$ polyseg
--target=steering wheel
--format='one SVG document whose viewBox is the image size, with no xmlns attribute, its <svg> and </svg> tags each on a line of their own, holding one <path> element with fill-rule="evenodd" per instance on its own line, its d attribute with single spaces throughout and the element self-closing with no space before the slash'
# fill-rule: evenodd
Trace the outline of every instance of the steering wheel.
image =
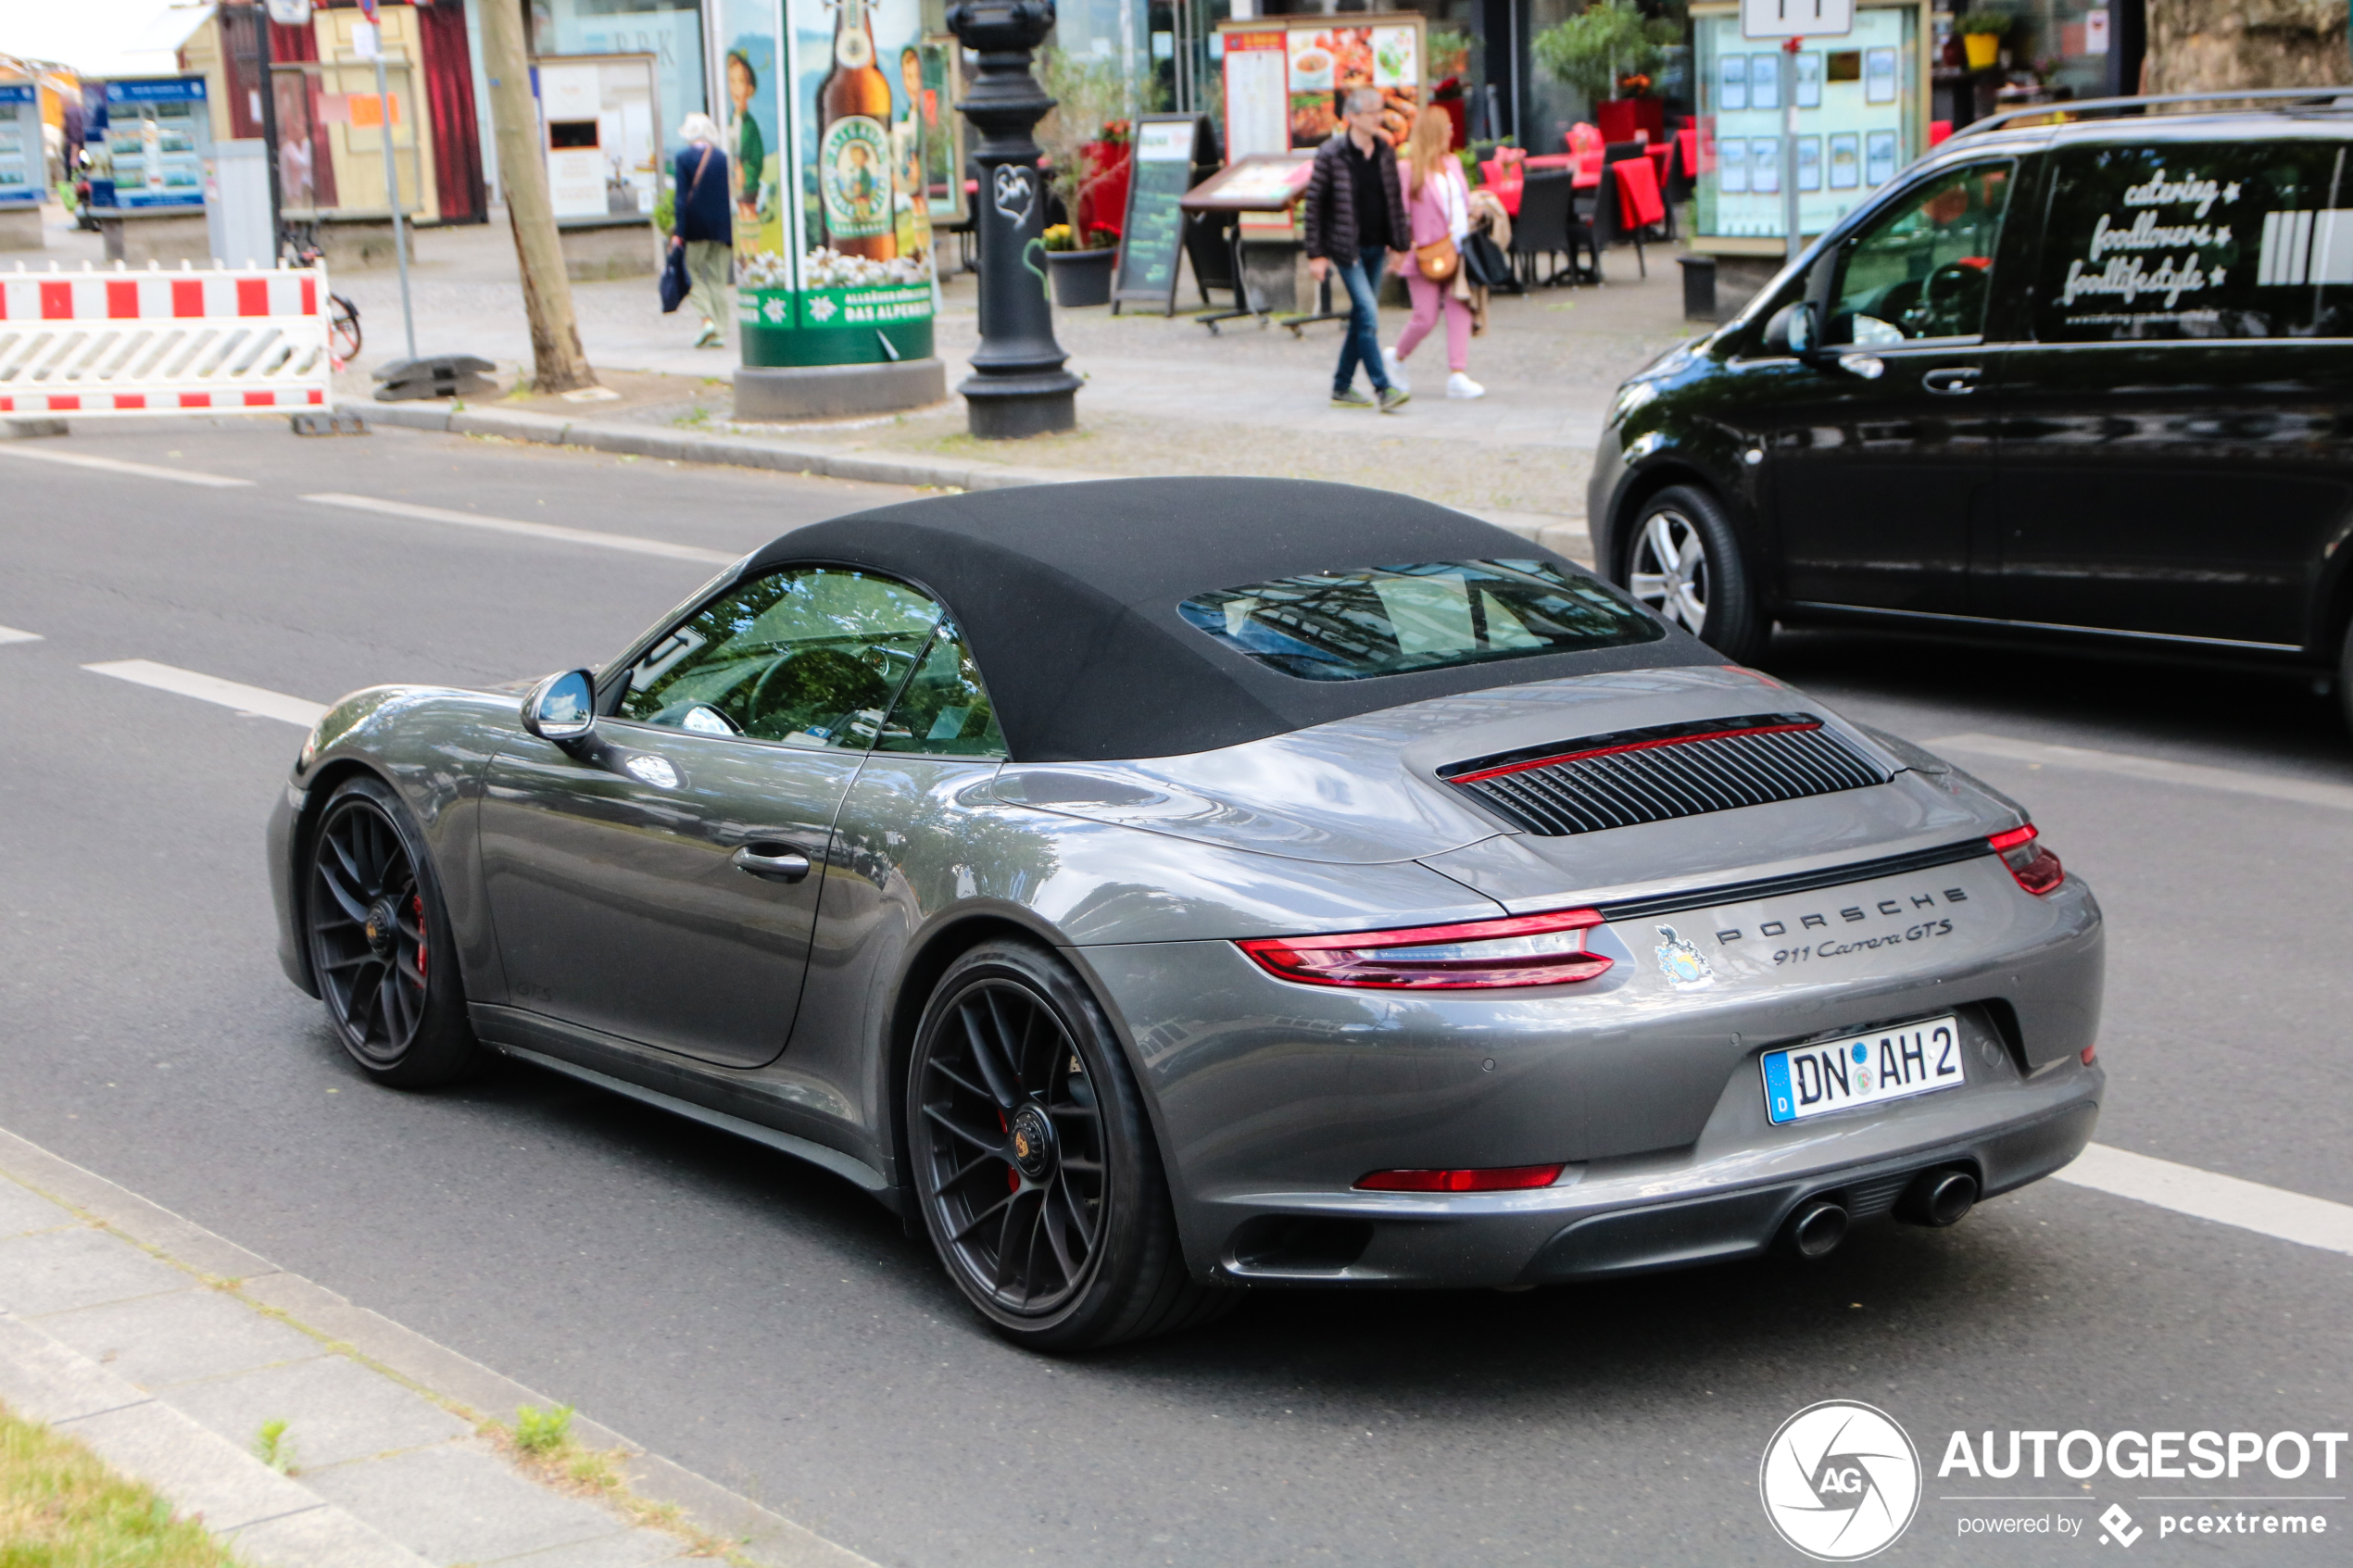
<svg viewBox="0 0 2353 1568">
<path fill-rule="evenodd" d="M 748 703 L 746 732 L 760 739 L 779 739 L 790 732 L 822 729 L 831 740 L 849 718 L 862 709 L 879 709 L 887 701 L 891 689 L 875 671 L 851 653 L 835 646 L 789 650 L 764 670 L 752 687 Z M 780 700 L 780 708 L 772 713 L 771 699 Z"/>
<path fill-rule="evenodd" d="M 1920 311 L 1924 320 L 1922 336 L 1944 336 L 1957 333 L 1970 319 L 1982 315 L 1989 281 L 1984 268 L 1957 261 L 1941 265 L 1929 274 L 1922 288 Z"/>
</svg>

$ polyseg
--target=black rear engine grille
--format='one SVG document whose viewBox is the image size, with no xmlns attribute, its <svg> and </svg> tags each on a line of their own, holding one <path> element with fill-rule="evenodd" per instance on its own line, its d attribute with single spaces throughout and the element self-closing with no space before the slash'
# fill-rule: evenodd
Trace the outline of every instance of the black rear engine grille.
<svg viewBox="0 0 2353 1568">
<path fill-rule="evenodd" d="M 1438 776 L 1471 794 L 1529 833 L 1552 837 L 1592 832 L 1885 784 L 1890 775 L 1809 714 L 1768 714 L 1621 732 L 1478 759 L 1441 768 Z"/>
</svg>

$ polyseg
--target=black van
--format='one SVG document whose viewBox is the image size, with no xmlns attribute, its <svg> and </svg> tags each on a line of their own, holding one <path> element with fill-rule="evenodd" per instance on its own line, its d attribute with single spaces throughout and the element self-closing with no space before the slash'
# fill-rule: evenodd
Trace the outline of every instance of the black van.
<svg viewBox="0 0 2353 1568">
<path fill-rule="evenodd" d="M 1727 325 L 1663 357 L 1621 385 L 1590 480 L 1589 523 L 1602 571 L 1737 660 L 1757 657 L 1777 620 L 2035 633 L 2232 654 L 2336 675 L 2353 718 L 2353 88 L 2220 113 L 2147 112 L 2159 99 L 2070 107 L 2095 118 L 2024 127 L 2011 116 L 1952 137 L 1814 245 Z"/>
</svg>

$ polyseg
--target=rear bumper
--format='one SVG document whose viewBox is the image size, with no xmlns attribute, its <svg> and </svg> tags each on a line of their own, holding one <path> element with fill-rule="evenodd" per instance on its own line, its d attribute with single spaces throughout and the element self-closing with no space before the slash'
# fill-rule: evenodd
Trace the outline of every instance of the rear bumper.
<svg viewBox="0 0 2353 1568">
<path fill-rule="evenodd" d="M 2016 1189 L 2066 1166 L 2093 1137 L 2105 1075 L 2097 1067 L 2068 1066 L 2001 1097 L 2007 1115 L 1988 1121 L 1980 1097 L 1956 1094 L 1948 1105 L 1918 1104 L 1902 1115 L 1853 1120 L 1843 1129 L 1800 1135 L 1776 1156 L 1749 1148 L 1717 1160 L 1691 1150 L 1681 1160 L 1621 1161 L 1564 1173 L 1561 1184 L 1536 1192 L 1435 1198 L 1388 1194 L 1241 1194 L 1211 1202 L 1207 1224 L 1226 1236 L 1211 1273 L 1234 1283 L 1478 1287 L 1603 1277 L 1733 1261 L 1771 1248 L 1795 1210 L 1819 1199 L 1838 1201 L 1858 1221 L 1887 1214 L 1910 1181 L 1922 1171 L 1959 1168 L 1973 1173 L 1986 1197 Z"/>
</svg>

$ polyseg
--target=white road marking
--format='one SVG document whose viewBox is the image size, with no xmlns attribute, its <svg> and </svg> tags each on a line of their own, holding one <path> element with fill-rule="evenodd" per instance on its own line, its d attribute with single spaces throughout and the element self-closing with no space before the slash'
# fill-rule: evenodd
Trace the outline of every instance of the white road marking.
<svg viewBox="0 0 2353 1568">
<path fill-rule="evenodd" d="M 0 457 L 18 458 L 141 477 L 158 478 L 201 486 L 218 488 L 251 486 L 254 481 L 198 471 L 27 445 L 17 442 L 0 443 Z"/>
<path fill-rule="evenodd" d="M 0 645 L 43 640 L 42 634 L 0 625 Z"/>
<path fill-rule="evenodd" d="M 2266 797 L 2353 811 L 2353 787 L 2313 781 L 2173 761 L 2108 751 L 2035 742 L 1966 732 L 1925 742 L 1931 750 L 1974 752 L 2022 762 L 2037 763 Z"/>
<path fill-rule="evenodd" d="M 314 503 L 639 554 L 651 555 L 711 564 L 733 564 L 740 555 L 638 536 L 576 529 L 346 494 L 321 493 L 302 497 Z"/>
<path fill-rule="evenodd" d="M 329 709 L 326 705 L 144 659 L 132 659 L 83 665 L 82 669 L 150 687 L 229 707 L 244 715 L 270 718 L 308 729 Z"/>
<path fill-rule="evenodd" d="M 2310 1247 L 2353 1255 L 2353 1207 L 2095 1143 L 2053 1179 Z"/>
</svg>

